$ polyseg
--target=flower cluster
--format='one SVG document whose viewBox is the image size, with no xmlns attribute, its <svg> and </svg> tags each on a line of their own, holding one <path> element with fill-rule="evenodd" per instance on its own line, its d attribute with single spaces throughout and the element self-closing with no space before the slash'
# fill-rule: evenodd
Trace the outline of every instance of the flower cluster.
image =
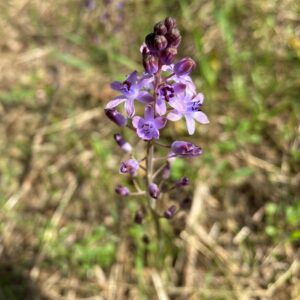
<svg viewBox="0 0 300 300">
<path fill-rule="evenodd" d="M 146 157 L 140 160 L 134 158 L 132 146 L 124 140 L 120 133 L 114 136 L 116 142 L 124 151 L 130 154 L 130 158 L 122 162 L 120 168 L 120 173 L 127 173 L 134 177 L 138 174 L 140 169 L 145 170 L 146 189 L 138 188 L 138 192 L 132 193 L 126 187 L 118 186 L 115 191 L 121 196 L 127 196 L 136 194 L 143 195 L 147 193 L 152 213 L 155 206 L 153 199 L 157 201 L 162 193 L 157 179 L 161 174 L 161 181 L 168 178 L 173 159 L 177 157 L 182 158 L 198 156 L 202 154 L 202 149 L 190 142 L 184 141 L 174 141 L 170 146 L 166 145 L 170 150 L 163 165 L 154 170 L 156 165 L 154 154 L 154 146 L 162 145 L 156 141 L 161 137 L 161 131 L 168 124 L 184 118 L 189 135 L 193 135 L 196 127 L 196 122 L 203 124 L 209 123 L 207 116 L 202 110 L 204 99 L 203 93 L 198 93 L 190 75 L 196 65 L 193 59 L 187 57 L 176 61 L 177 50 L 182 38 L 175 19 L 169 17 L 154 26 L 153 32 L 148 34 L 140 49 L 143 64 L 144 72 L 140 75 L 135 71 L 128 75 L 125 80 L 112 82 L 111 88 L 120 94 L 106 104 L 105 111 L 106 116 L 120 127 L 127 127 L 135 131 L 138 137 L 147 143 L 147 150 Z M 163 216 L 168 219 L 174 216 L 177 210 L 176 206 L 172 205 L 161 214 L 155 211 L 154 216 Z M 174 183 L 174 189 L 188 185 L 189 181 L 187 177 L 183 178 Z M 146 212 L 146 208 L 140 208 L 135 218 L 139 223 Z M 123 105 L 125 113 L 119 111 Z M 143 115 L 137 114 L 142 108 Z M 142 166 L 145 160 L 146 166 Z"/>
</svg>

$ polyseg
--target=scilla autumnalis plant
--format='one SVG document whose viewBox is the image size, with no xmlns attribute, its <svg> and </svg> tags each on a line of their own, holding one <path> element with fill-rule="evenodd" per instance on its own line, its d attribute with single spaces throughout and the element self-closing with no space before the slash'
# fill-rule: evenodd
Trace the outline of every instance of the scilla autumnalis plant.
<svg viewBox="0 0 300 300">
<path fill-rule="evenodd" d="M 105 113 L 108 118 L 120 127 L 128 128 L 134 131 L 140 140 L 145 141 L 145 154 L 135 153 L 133 148 L 119 133 L 114 136 L 116 142 L 128 155 L 128 159 L 120 163 L 119 173 L 131 175 L 137 190 L 133 192 L 127 187 L 118 185 L 115 190 L 121 197 L 136 196 L 142 196 L 140 208 L 135 213 L 134 221 L 138 224 L 142 224 L 146 220 L 153 219 L 158 238 L 161 238 L 161 218 L 172 219 L 183 205 L 169 205 L 163 203 L 163 195 L 175 189 L 188 185 L 189 181 L 187 177 L 182 178 L 166 189 L 162 190 L 164 180 L 168 179 L 173 159 L 198 157 L 202 154 L 202 149 L 188 141 L 175 141 L 170 145 L 165 145 L 160 142 L 162 129 L 168 126 L 172 126 L 173 122 L 185 119 L 188 135 L 194 135 L 196 123 L 205 124 L 209 123 L 207 116 L 202 110 L 204 98 L 203 93 L 198 93 L 190 75 L 195 66 L 195 62 L 190 58 L 186 57 L 176 61 L 177 50 L 182 38 L 176 24 L 176 20 L 168 16 L 164 21 L 158 22 L 154 27 L 153 32 L 147 35 L 143 44 L 140 49 L 143 61 L 144 73 L 140 75 L 135 70 L 122 82 L 115 81 L 111 85 L 113 90 L 118 91 L 120 95 L 108 102 L 105 108 Z M 155 147 L 164 147 L 169 149 L 165 157 L 155 157 Z M 136 176 L 143 176 L 143 186 L 137 183 Z M 138 115 L 135 111 L 139 111 L 143 109 L 143 115 Z M 123 115 L 120 111 L 123 105 L 125 110 Z"/>
</svg>

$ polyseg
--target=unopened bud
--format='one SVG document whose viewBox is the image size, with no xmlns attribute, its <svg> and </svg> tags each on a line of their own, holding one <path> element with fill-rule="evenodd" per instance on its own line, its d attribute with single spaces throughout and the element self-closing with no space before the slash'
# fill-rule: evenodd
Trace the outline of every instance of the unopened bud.
<svg viewBox="0 0 300 300">
<path fill-rule="evenodd" d="M 114 133 L 114 138 L 116 142 L 120 147 L 120 148 L 126 152 L 131 153 L 132 151 L 132 147 L 129 143 L 125 141 L 121 135 L 122 134 L 117 133 L 115 135 Z"/>
<path fill-rule="evenodd" d="M 129 190 L 128 188 L 124 186 L 118 185 L 117 187 L 116 185 L 115 191 L 117 194 L 123 197 L 125 197 L 129 195 Z"/>
<path fill-rule="evenodd" d="M 181 41 L 181 37 L 180 32 L 177 28 L 173 28 L 166 34 L 166 38 L 168 42 L 168 46 L 177 48 L 179 45 Z"/>
<path fill-rule="evenodd" d="M 149 189 L 149 194 L 152 198 L 157 199 L 158 199 L 159 195 L 160 195 L 160 191 L 158 187 L 155 183 L 151 183 L 150 185 L 149 183 L 148 191 Z"/>
<path fill-rule="evenodd" d="M 178 156 L 181 157 L 191 157 L 200 156 L 202 153 L 202 149 L 199 147 L 190 142 L 182 141 L 176 141 L 172 143 L 171 148 L 172 152 Z"/>
<path fill-rule="evenodd" d="M 184 58 L 182 59 L 174 65 L 174 73 L 178 76 L 187 75 L 195 68 L 196 64 L 194 60 L 190 58 Z"/>
<path fill-rule="evenodd" d="M 164 216 L 165 218 L 169 219 L 173 218 L 175 214 L 177 209 L 175 205 L 170 206 L 166 211 L 165 209 Z"/>
<path fill-rule="evenodd" d="M 128 173 L 132 176 L 135 176 L 139 168 L 139 162 L 133 159 L 129 159 L 129 160 L 122 162 L 119 169 L 120 173 L 124 174 Z"/>
<path fill-rule="evenodd" d="M 110 109 L 105 109 L 105 113 L 108 118 L 116 124 L 121 127 L 125 127 L 127 123 L 127 119 L 120 113 L 114 108 Z"/>
<path fill-rule="evenodd" d="M 168 65 L 172 64 L 175 59 L 175 58 L 177 54 L 177 49 L 172 47 L 168 47 L 161 52 L 161 56 L 160 56 L 162 63 Z"/>
<path fill-rule="evenodd" d="M 170 177 L 171 169 L 171 165 L 169 161 L 167 161 L 166 165 L 163 170 L 162 173 L 163 180 L 164 179 L 168 179 Z"/>
<path fill-rule="evenodd" d="M 135 214 L 134 221 L 135 223 L 140 225 L 141 224 L 142 224 L 144 216 L 144 214 L 142 210 L 137 210 Z"/>
<path fill-rule="evenodd" d="M 175 28 L 177 24 L 176 25 L 176 21 L 175 19 L 171 17 L 167 17 L 164 22 L 164 23 L 168 30 Z"/>
<path fill-rule="evenodd" d="M 146 72 L 147 73 L 152 75 L 156 73 L 157 72 L 159 67 L 158 64 L 158 58 L 150 54 L 151 55 L 147 54 L 149 55 L 145 55 L 143 59 L 143 65 Z"/>
<path fill-rule="evenodd" d="M 156 35 L 154 39 L 154 46 L 156 50 L 161 51 L 165 49 L 167 47 L 168 43 L 168 42 L 165 36 L 161 35 Z"/>
<path fill-rule="evenodd" d="M 162 20 L 160 23 L 159 21 L 156 25 L 155 23 L 154 29 L 154 33 L 160 35 L 165 35 L 167 32 L 167 28 Z"/>
<path fill-rule="evenodd" d="M 189 185 L 189 178 L 185 176 L 183 177 L 175 183 L 176 187 L 180 187 Z"/>
<path fill-rule="evenodd" d="M 156 49 L 154 41 L 155 41 L 156 34 L 155 33 L 151 33 L 149 34 L 145 37 L 145 42 L 147 46 L 150 49 L 148 50 L 154 51 L 158 50 Z"/>
</svg>

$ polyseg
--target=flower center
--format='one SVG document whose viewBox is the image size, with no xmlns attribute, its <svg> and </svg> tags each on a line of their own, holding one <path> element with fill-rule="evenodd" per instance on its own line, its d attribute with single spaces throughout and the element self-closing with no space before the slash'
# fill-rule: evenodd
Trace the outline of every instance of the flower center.
<svg viewBox="0 0 300 300">
<path fill-rule="evenodd" d="M 153 124 L 149 122 L 145 122 L 142 126 L 142 130 L 143 130 L 145 134 L 150 134 L 153 129 Z"/>
<path fill-rule="evenodd" d="M 202 104 L 199 100 L 197 101 L 193 101 L 187 105 L 188 110 L 192 112 L 201 111 Z"/>
<path fill-rule="evenodd" d="M 166 85 L 164 85 L 160 87 L 159 92 L 160 96 L 166 101 L 169 102 L 170 98 L 173 98 L 174 96 L 174 90 L 172 86 Z"/>
<path fill-rule="evenodd" d="M 131 87 L 132 83 L 126 80 L 122 83 L 124 88 L 127 92 L 129 92 Z"/>
</svg>

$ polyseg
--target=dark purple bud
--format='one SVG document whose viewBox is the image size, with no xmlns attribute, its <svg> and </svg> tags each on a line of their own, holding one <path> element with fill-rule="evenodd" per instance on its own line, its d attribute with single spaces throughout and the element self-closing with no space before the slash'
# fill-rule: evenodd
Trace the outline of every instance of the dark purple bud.
<svg viewBox="0 0 300 300">
<path fill-rule="evenodd" d="M 159 199 L 158 198 L 160 194 L 160 191 L 158 187 L 155 183 L 151 183 L 148 188 L 150 196 L 155 199 Z"/>
<path fill-rule="evenodd" d="M 175 214 L 177 209 L 175 205 L 173 205 L 171 206 L 165 210 L 164 215 L 165 218 L 169 219 L 173 218 Z"/>
<path fill-rule="evenodd" d="M 177 54 L 177 49 L 172 47 L 167 47 L 169 48 L 164 49 L 161 53 L 160 59 L 161 57 L 161 62 L 166 65 L 168 65 L 172 64 L 175 59 L 175 58 Z"/>
<path fill-rule="evenodd" d="M 135 223 L 141 225 L 143 221 L 144 215 L 143 211 L 141 210 L 137 210 L 135 214 L 134 221 Z"/>
<path fill-rule="evenodd" d="M 127 123 L 127 119 L 120 113 L 115 109 L 113 108 L 111 109 L 106 109 L 104 110 L 106 115 L 108 118 L 119 126 L 121 127 L 125 127 Z"/>
<path fill-rule="evenodd" d="M 151 75 L 155 74 L 158 70 L 159 69 L 158 62 L 158 58 L 150 54 L 146 55 L 145 55 L 143 59 L 143 65 L 146 72 L 147 73 Z"/>
<path fill-rule="evenodd" d="M 183 199 L 180 204 L 180 208 L 184 210 L 187 210 L 191 208 L 192 200 L 192 199 L 188 197 L 184 199 Z"/>
<path fill-rule="evenodd" d="M 164 179 L 168 179 L 170 177 L 171 169 L 171 165 L 169 161 L 167 161 L 166 165 L 163 170 L 162 172 L 162 176 Z"/>
<path fill-rule="evenodd" d="M 128 173 L 132 176 L 135 176 L 138 170 L 139 166 L 139 162 L 133 159 L 129 159 L 129 160 L 122 162 L 119 171 L 123 174 Z"/>
<path fill-rule="evenodd" d="M 132 152 L 132 147 L 129 143 L 125 141 L 121 135 L 122 134 L 117 133 L 115 135 L 114 133 L 114 138 L 116 142 L 120 147 L 123 151 L 130 153 Z"/>
<path fill-rule="evenodd" d="M 166 40 L 165 36 L 161 35 L 156 35 L 154 39 L 154 46 L 156 50 L 161 51 L 165 49 L 167 47 L 168 43 L 167 38 Z"/>
<path fill-rule="evenodd" d="M 146 235 L 144 235 L 142 239 L 143 243 L 147 245 L 148 244 L 150 243 L 150 240 L 148 236 Z"/>
<path fill-rule="evenodd" d="M 154 29 L 154 33 L 160 35 L 165 35 L 167 32 L 167 28 L 162 20 L 160 23 L 159 21 L 156 25 L 155 23 Z"/>
<path fill-rule="evenodd" d="M 182 141 L 176 141 L 172 143 L 171 148 L 172 152 L 178 156 L 181 157 L 191 157 L 200 156 L 202 153 L 203 152 L 201 148 L 197 146 L 190 142 Z"/>
<path fill-rule="evenodd" d="M 166 34 L 166 38 L 168 42 L 168 46 L 171 47 L 177 48 L 179 45 L 181 41 L 181 37 L 180 32 L 177 28 L 173 28 Z"/>
<path fill-rule="evenodd" d="M 175 183 L 176 187 L 181 187 L 189 185 L 189 178 L 185 176 L 183 177 Z"/>
<path fill-rule="evenodd" d="M 190 58 L 184 58 L 182 59 L 174 65 L 174 72 L 177 76 L 186 75 L 187 75 L 195 68 L 196 64 L 194 60 Z"/>
<path fill-rule="evenodd" d="M 117 187 L 116 185 L 115 191 L 117 194 L 123 197 L 125 197 L 129 195 L 129 190 L 128 188 L 124 186 L 118 185 Z"/>
<path fill-rule="evenodd" d="M 177 26 L 176 21 L 175 19 L 171 17 L 167 17 L 164 22 L 164 23 L 168 30 L 175 28 Z"/>
<path fill-rule="evenodd" d="M 155 41 L 154 43 L 156 35 L 155 33 L 151 33 L 147 35 L 145 39 L 145 42 L 150 51 L 157 51 L 156 47 L 155 46 Z"/>
</svg>

